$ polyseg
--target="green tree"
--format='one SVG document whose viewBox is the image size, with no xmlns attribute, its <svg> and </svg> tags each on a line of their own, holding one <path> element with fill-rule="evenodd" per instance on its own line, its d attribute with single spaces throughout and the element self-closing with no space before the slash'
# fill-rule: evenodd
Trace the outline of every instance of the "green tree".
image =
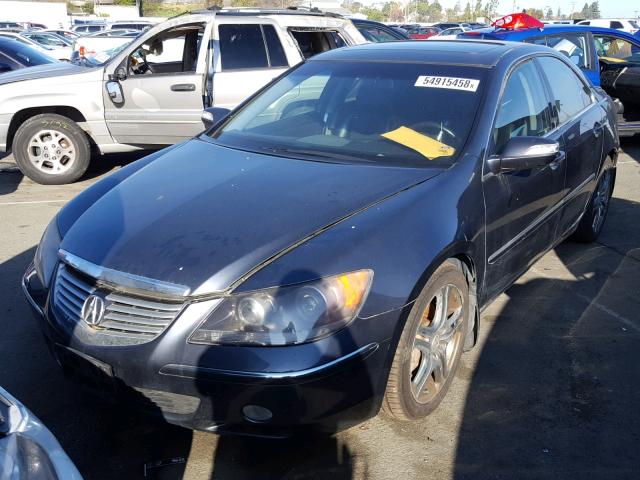
<svg viewBox="0 0 640 480">
<path fill-rule="evenodd" d="M 544 17 L 544 12 L 542 9 L 534 8 L 526 8 L 526 13 L 538 19 L 543 19 Z"/>
<path fill-rule="evenodd" d="M 562 16 L 561 9 L 559 6 L 557 10 L 556 17 L 558 19 L 562 19 Z"/>
<path fill-rule="evenodd" d="M 600 18 L 601 14 L 599 6 L 599 2 L 597 0 L 593 2 L 592 2 L 590 6 L 590 13 L 591 17 L 589 18 Z"/>
<path fill-rule="evenodd" d="M 545 18 L 549 20 L 553 18 L 553 10 L 550 8 L 549 7 L 546 13 Z"/>
<path fill-rule="evenodd" d="M 428 15 L 428 21 L 433 22 L 438 22 L 443 20 L 443 9 L 438 0 L 434 0 L 429 6 Z"/>
<path fill-rule="evenodd" d="M 364 14 L 369 19 L 375 21 L 380 21 L 378 22 L 384 21 L 385 18 L 383 12 L 375 8 L 371 7 L 365 7 L 361 8 L 360 13 Z"/>
<path fill-rule="evenodd" d="M 498 4 L 499 6 L 499 0 L 488 0 L 483 11 L 475 16 L 484 16 L 486 22 L 490 22 L 497 14 Z"/>
<path fill-rule="evenodd" d="M 590 13 L 590 7 L 588 3 L 585 3 L 581 11 L 580 12 L 580 18 L 587 19 L 591 18 Z"/>
<path fill-rule="evenodd" d="M 473 13 L 471 9 L 471 5 L 469 1 L 467 1 L 464 11 L 464 20 L 468 22 L 468 21 L 472 21 L 474 20 L 473 15 Z"/>
</svg>

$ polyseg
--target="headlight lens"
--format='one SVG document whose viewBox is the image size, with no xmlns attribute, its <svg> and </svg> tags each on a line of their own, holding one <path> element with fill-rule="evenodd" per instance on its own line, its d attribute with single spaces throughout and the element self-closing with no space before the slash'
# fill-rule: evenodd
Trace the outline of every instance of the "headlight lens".
<svg viewBox="0 0 640 480">
<path fill-rule="evenodd" d="M 291 286 L 276 287 L 240 294 L 233 295 L 226 299 L 216 308 L 190 337 L 189 343 L 208 344 L 260 345 L 269 346 L 297 344 L 319 339 L 335 332 L 350 323 L 358 314 L 368 294 L 373 277 L 373 270 L 360 270 Z"/>
<path fill-rule="evenodd" d="M 57 224 L 57 217 L 54 218 L 47 227 L 37 248 L 34 260 L 34 265 L 39 279 L 45 288 L 49 288 L 52 275 L 58 260 L 57 255 L 61 243 L 61 239 Z"/>
</svg>

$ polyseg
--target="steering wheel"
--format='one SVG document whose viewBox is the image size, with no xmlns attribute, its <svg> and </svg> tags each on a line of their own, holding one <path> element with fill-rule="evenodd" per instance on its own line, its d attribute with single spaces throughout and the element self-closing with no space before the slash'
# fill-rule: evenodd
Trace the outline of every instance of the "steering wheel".
<svg viewBox="0 0 640 480">
<path fill-rule="evenodd" d="M 132 68 L 135 74 L 150 74 L 155 73 L 151 65 L 147 62 L 146 55 L 146 51 L 142 48 L 137 52 L 140 57 L 140 61 L 132 55 L 131 60 Z"/>
<path fill-rule="evenodd" d="M 445 144 L 455 143 L 456 139 L 456 134 L 452 130 L 447 127 L 445 127 L 443 122 L 429 121 L 424 121 L 412 126 L 412 129 L 424 133 L 438 141 Z"/>
</svg>

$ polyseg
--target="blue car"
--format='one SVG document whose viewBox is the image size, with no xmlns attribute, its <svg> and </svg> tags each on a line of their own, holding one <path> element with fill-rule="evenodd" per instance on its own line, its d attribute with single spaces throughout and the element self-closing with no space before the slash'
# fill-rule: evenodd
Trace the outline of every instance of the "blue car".
<svg viewBox="0 0 640 480">
<path fill-rule="evenodd" d="M 600 86 L 613 98 L 619 101 L 619 115 L 618 119 L 620 135 L 634 134 L 640 132 L 640 38 L 624 31 L 601 27 L 582 25 L 544 25 L 540 27 L 510 28 L 508 23 L 505 27 L 490 27 L 460 34 L 458 38 L 524 42 L 551 47 L 567 56 L 578 67 L 594 86 Z M 514 24 L 522 14 L 513 14 Z"/>
<path fill-rule="evenodd" d="M 341 430 L 376 415 L 381 408 L 397 419 L 419 419 L 436 409 L 451 385 L 463 351 L 474 347 L 482 309 L 507 288 L 541 256 L 569 236 L 582 241 L 594 241 L 603 227 L 615 179 L 618 142 L 612 99 L 590 85 L 567 57 L 548 48 L 521 43 L 457 40 L 442 42 L 393 42 L 364 45 L 320 54 L 284 74 L 199 136 L 146 157 L 97 182 L 66 205 L 48 226 L 22 284 L 56 359 L 70 375 L 101 395 L 113 396 L 129 408 L 137 405 L 182 426 L 209 431 L 271 436 L 290 435 L 302 429 Z"/>
</svg>

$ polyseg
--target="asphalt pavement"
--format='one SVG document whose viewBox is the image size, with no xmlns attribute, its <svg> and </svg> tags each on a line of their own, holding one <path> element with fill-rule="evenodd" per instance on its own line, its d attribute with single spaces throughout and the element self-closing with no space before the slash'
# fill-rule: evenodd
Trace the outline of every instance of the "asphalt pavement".
<svg viewBox="0 0 640 480">
<path fill-rule="evenodd" d="M 129 410 L 126 405 L 110 405 L 95 398 L 64 377 L 50 355 L 20 289 L 20 277 L 31 259 L 45 226 L 66 201 L 103 176 L 140 155 L 104 156 L 80 183 L 64 186 L 40 186 L 22 177 L 9 156 L 0 160 L 0 384 L 23 402 L 52 430 L 86 479 L 287 479 L 415 479 L 486 478 L 499 479 L 640 478 L 640 188 L 640 138 L 624 140 L 614 194 L 603 233 L 596 244 L 587 245 L 566 242 L 547 254 L 483 313 L 479 344 L 463 357 L 461 367 L 443 404 L 430 417 L 415 423 L 397 423 L 381 415 L 335 437 L 269 440 L 224 437 L 175 427 Z"/>
</svg>

